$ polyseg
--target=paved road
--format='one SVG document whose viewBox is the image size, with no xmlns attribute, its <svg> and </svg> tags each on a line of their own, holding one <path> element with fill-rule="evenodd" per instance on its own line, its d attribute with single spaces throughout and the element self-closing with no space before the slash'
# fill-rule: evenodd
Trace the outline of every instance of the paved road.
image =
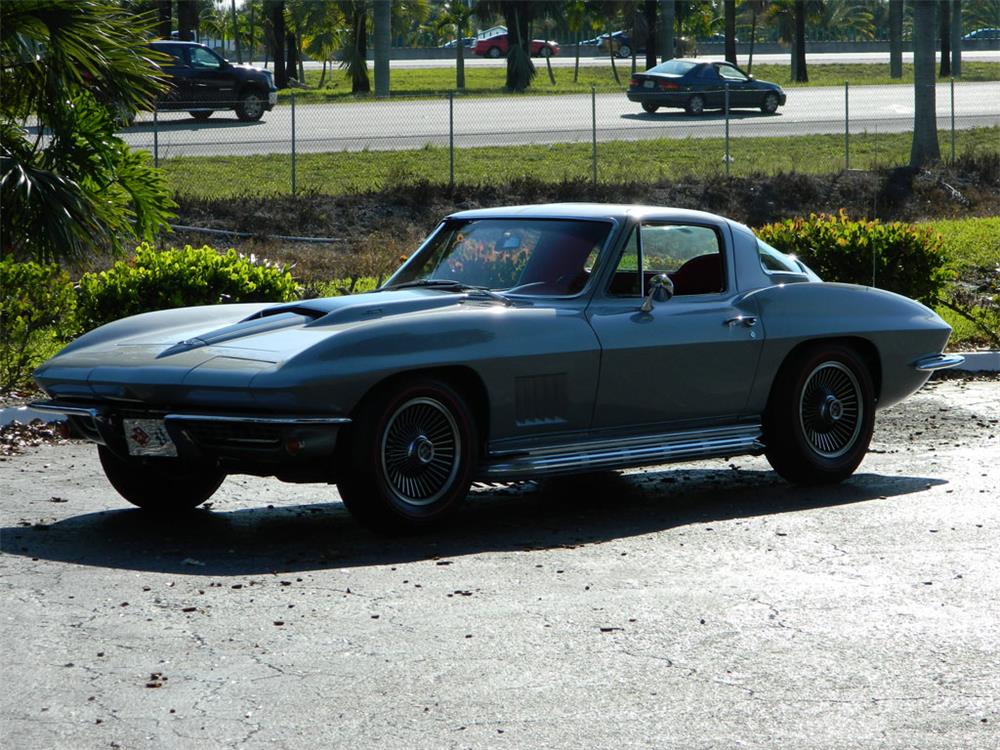
<svg viewBox="0 0 1000 750">
<path fill-rule="evenodd" d="M 305 105 L 296 108 L 297 152 L 420 148 L 428 144 L 447 145 L 449 141 L 449 101 L 443 100 L 397 100 Z M 454 104 L 455 143 L 457 147 L 591 141 L 592 103 L 589 95 L 457 99 Z M 257 123 L 241 123 L 230 113 L 217 113 L 207 122 L 196 122 L 185 113 L 161 114 L 157 127 L 160 158 L 184 155 L 241 155 L 291 152 L 291 107 L 281 105 Z M 730 129 L 731 137 L 776 136 L 844 132 L 844 90 L 840 87 L 819 87 L 789 91 L 788 104 L 772 117 L 750 110 L 734 113 Z M 619 93 L 605 93 L 595 97 L 598 140 L 709 137 L 723 137 L 725 119 L 713 112 L 701 117 L 689 117 L 680 110 L 664 110 L 649 116 Z M 849 102 L 852 132 L 898 132 L 912 129 L 913 103 L 912 85 L 852 87 Z M 1000 82 L 955 84 L 956 127 L 961 128 L 1000 124 Z M 125 139 L 134 147 L 153 149 L 153 123 L 143 120 L 124 133 Z M 946 128 L 950 125 L 950 94 L 948 86 L 938 86 L 939 127 Z"/>
<path fill-rule="evenodd" d="M 392 541 L 369 536 L 345 514 L 332 487 L 229 478 L 211 508 L 175 522 L 151 520 L 125 506 L 103 479 L 91 446 L 47 447 L 0 461 L 0 561 L 0 735 L 16 750 L 66 750 L 231 748 L 237 750 L 482 748 L 879 749 L 988 750 L 1000 745 L 1000 407 L 996 381 L 943 381 L 881 414 L 872 451 L 853 480 L 833 488 L 795 489 L 780 482 L 759 458 L 636 471 L 616 479 L 478 492 L 454 529 L 427 537 Z"/>
</svg>

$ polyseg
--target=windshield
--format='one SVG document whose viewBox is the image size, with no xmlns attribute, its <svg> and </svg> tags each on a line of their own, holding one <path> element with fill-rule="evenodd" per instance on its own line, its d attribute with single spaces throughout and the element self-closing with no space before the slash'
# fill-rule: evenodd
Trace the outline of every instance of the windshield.
<svg viewBox="0 0 1000 750">
<path fill-rule="evenodd" d="M 578 293 L 586 286 L 598 254 L 610 234 L 612 224 L 605 221 L 515 219 L 482 219 L 482 220 L 446 222 L 417 255 L 387 282 L 386 288 L 425 282 L 453 282 L 460 285 L 514 293 L 566 296 Z"/>
</svg>

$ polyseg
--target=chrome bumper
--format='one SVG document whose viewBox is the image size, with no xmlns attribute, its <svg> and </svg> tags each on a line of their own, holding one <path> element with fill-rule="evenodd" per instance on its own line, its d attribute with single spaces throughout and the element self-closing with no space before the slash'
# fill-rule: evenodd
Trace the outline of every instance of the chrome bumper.
<svg viewBox="0 0 1000 750">
<path fill-rule="evenodd" d="M 963 356 L 951 354 L 939 354 L 920 358 L 914 362 L 913 366 L 916 370 L 924 372 L 930 372 L 942 369 L 950 368 L 964 363 L 965 359 Z"/>
</svg>

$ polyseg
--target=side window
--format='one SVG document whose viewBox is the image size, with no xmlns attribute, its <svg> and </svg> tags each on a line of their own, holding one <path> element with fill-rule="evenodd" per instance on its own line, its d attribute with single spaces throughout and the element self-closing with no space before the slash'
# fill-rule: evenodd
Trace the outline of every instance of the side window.
<svg viewBox="0 0 1000 750">
<path fill-rule="evenodd" d="M 803 273 L 802 269 L 797 265 L 793 259 L 758 238 L 757 242 L 759 258 L 762 268 L 767 272 Z"/>
<path fill-rule="evenodd" d="M 199 69 L 220 69 L 220 60 L 209 51 L 199 47 L 192 47 L 191 52 L 192 66 Z"/>
<path fill-rule="evenodd" d="M 609 291 L 612 296 L 639 297 L 647 285 L 641 281 L 638 272 L 641 240 L 642 271 L 645 282 L 655 275 L 666 273 L 674 283 L 675 295 L 689 295 L 719 293 L 725 290 L 721 245 L 716 231 L 708 227 L 690 225 L 649 223 L 632 232 L 617 266 Z"/>
<path fill-rule="evenodd" d="M 737 69 L 728 65 L 718 65 L 718 71 L 721 77 L 727 81 L 740 82 L 746 81 L 747 77 Z"/>
</svg>

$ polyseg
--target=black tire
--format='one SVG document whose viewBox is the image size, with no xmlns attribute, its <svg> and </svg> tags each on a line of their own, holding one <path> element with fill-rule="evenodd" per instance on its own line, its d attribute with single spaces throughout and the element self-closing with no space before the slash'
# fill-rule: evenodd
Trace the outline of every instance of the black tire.
<svg viewBox="0 0 1000 750">
<path fill-rule="evenodd" d="M 493 59 L 497 59 L 501 57 L 501 52 L 499 48 L 495 46 L 491 46 L 487 51 L 486 56 Z"/>
<path fill-rule="evenodd" d="M 236 107 L 236 113 L 239 120 L 247 122 L 252 122 L 260 120 L 265 110 L 265 100 L 260 93 L 254 90 L 243 93 Z"/>
<path fill-rule="evenodd" d="M 852 348 L 837 344 L 820 344 L 799 352 L 783 365 L 773 385 L 764 419 L 765 454 L 772 467 L 789 482 L 802 485 L 819 485 L 839 482 L 851 475 L 864 458 L 871 440 L 874 423 L 874 391 L 871 375 L 862 359 Z"/>
<path fill-rule="evenodd" d="M 553 52 L 551 47 L 547 46 L 542 46 L 539 52 L 539 56 L 543 58 L 547 58 L 551 57 Z"/>
<path fill-rule="evenodd" d="M 649 114 L 653 114 L 657 112 L 660 106 L 654 104 L 648 103 L 642 103 L 642 109 Z"/>
<path fill-rule="evenodd" d="M 619 58 L 627 58 L 631 57 L 632 51 L 630 45 L 626 44 L 619 45 L 618 54 Z"/>
<path fill-rule="evenodd" d="M 687 113 L 691 115 L 699 115 L 703 113 L 705 108 L 705 100 L 703 96 L 699 94 L 696 94 L 689 99 L 685 108 Z"/>
<path fill-rule="evenodd" d="M 779 104 L 779 100 L 777 95 L 773 93 L 767 93 L 762 101 L 760 109 L 765 114 L 773 114 L 777 111 Z"/>
<path fill-rule="evenodd" d="M 118 493 L 130 503 L 143 509 L 158 512 L 176 512 L 192 509 L 207 500 L 216 492 L 226 475 L 214 467 L 183 463 L 177 459 L 163 458 L 152 459 L 121 458 L 100 444 L 98 448 L 100 462 L 109 481 Z"/>
<path fill-rule="evenodd" d="M 358 521 L 375 531 L 393 533 L 423 530 L 441 524 L 457 510 L 468 493 L 479 451 L 478 429 L 465 399 L 447 383 L 431 378 L 421 378 L 380 390 L 366 398 L 349 432 L 343 436 L 349 442 L 341 447 L 337 485 L 345 505 Z"/>
<path fill-rule="evenodd" d="M 209 119 L 214 113 L 213 111 L 190 111 L 189 113 L 194 120 L 204 121 Z"/>
</svg>

